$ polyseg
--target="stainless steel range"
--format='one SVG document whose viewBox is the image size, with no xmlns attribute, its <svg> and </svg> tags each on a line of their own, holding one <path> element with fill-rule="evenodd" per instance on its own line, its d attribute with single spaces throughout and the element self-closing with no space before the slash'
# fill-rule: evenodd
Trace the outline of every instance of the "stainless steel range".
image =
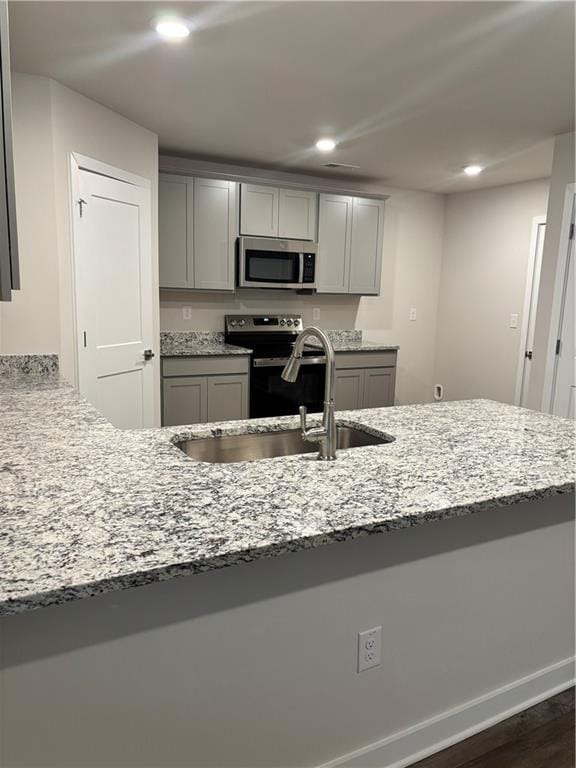
<svg viewBox="0 0 576 768">
<path fill-rule="evenodd" d="M 296 414 L 300 405 L 306 406 L 308 412 L 321 412 L 323 407 L 325 376 L 325 357 L 321 348 L 305 347 L 299 376 L 296 382 L 290 383 L 281 378 L 281 373 L 290 356 L 295 342 L 303 327 L 301 316 L 296 314 L 226 315 L 225 320 L 225 338 L 228 343 L 247 347 L 253 350 L 250 373 L 250 418 Z"/>
</svg>

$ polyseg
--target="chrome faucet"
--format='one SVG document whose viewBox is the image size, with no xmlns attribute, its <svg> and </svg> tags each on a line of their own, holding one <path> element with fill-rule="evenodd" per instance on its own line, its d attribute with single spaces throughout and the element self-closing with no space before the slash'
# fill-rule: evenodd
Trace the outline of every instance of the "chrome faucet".
<svg viewBox="0 0 576 768">
<path fill-rule="evenodd" d="M 320 443 L 318 460 L 334 460 L 336 456 L 337 435 L 334 408 L 335 359 L 333 345 L 324 331 L 316 327 L 311 326 L 304 329 L 299 335 L 296 341 L 291 355 L 281 375 L 284 380 L 292 383 L 296 381 L 302 359 L 302 351 L 307 338 L 314 337 L 320 342 L 325 352 L 326 364 L 324 404 L 322 427 L 306 428 L 306 407 L 301 405 L 299 409 L 302 434 L 304 440 Z"/>
</svg>

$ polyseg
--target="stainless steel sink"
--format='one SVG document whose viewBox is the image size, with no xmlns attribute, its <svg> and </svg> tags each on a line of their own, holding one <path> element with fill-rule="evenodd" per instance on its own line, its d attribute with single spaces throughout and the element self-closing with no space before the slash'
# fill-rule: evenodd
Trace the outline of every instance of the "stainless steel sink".
<svg viewBox="0 0 576 768">
<path fill-rule="evenodd" d="M 318 452 L 318 448 L 316 444 L 303 440 L 300 430 L 283 430 L 285 431 L 222 436 L 188 440 L 176 443 L 179 448 L 191 458 L 200 461 L 216 463 L 226 463 L 246 461 L 255 461 L 268 458 Z M 392 437 L 379 437 L 354 427 L 337 426 L 337 449 L 343 449 L 384 444 L 394 441 Z"/>
</svg>

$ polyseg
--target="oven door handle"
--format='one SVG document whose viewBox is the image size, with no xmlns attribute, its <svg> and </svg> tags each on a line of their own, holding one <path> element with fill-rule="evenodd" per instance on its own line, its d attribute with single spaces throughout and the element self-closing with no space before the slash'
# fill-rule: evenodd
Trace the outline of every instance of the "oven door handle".
<svg viewBox="0 0 576 768">
<path fill-rule="evenodd" d="M 289 358 L 257 358 L 259 359 L 254 359 L 252 364 L 254 368 L 265 367 L 284 367 L 288 362 Z M 308 357 L 302 358 L 301 365 L 317 365 L 324 364 L 326 360 L 325 356 L 320 356 L 316 357 Z"/>
</svg>

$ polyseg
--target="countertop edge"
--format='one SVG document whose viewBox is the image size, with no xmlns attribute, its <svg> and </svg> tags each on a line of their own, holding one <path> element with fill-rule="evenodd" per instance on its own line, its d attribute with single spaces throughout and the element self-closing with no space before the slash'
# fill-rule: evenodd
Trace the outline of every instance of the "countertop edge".
<svg viewBox="0 0 576 768">
<path fill-rule="evenodd" d="M 468 516 L 493 508 L 503 507 L 560 495 L 575 494 L 574 483 L 568 482 L 561 485 L 554 485 L 459 505 L 434 510 L 424 515 L 404 515 L 396 519 L 377 521 L 367 524 L 350 527 L 245 549 L 233 551 L 211 558 L 172 564 L 150 570 L 121 575 L 84 584 L 31 594 L 21 599 L 9 599 L 0 603 L 0 616 L 8 616 L 100 595 L 106 593 L 125 590 L 174 579 L 274 557 L 293 552 L 305 550 L 393 531 L 406 529 L 451 518 Z"/>
</svg>

